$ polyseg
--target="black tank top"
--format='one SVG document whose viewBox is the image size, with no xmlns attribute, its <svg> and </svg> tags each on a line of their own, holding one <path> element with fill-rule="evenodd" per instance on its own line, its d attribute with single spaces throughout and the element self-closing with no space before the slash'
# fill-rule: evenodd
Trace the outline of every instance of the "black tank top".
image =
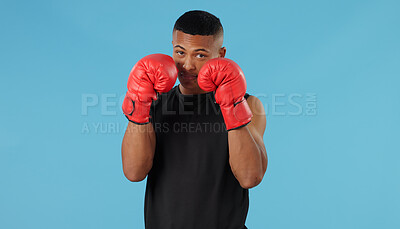
<svg viewBox="0 0 400 229">
<path fill-rule="evenodd" d="M 248 211 L 249 201 L 248 189 L 243 189 L 232 173 L 229 162 L 228 143 L 228 137 L 221 111 L 218 104 L 216 104 L 213 92 L 195 95 L 182 95 L 178 87 L 176 85 L 172 90 L 159 96 L 157 100 L 153 102 L 151 110 L 151 119 L 156 135 L 156 149 L 152 168 L 149 173 L 147 179 L 144 208 L 145 224 L 146 229 L 246 229 L 245 223 Z M 250 95 L 246 93 L 245 99 Z"/>
</svg>

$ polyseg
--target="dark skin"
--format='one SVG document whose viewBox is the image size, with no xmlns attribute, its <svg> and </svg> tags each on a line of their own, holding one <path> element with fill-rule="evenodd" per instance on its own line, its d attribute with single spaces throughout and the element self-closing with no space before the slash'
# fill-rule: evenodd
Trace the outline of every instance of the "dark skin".
<svg viewBox="0 0 400 229">
<path fill-rule="evenodd" d="M 179 88 L 183 94 L 196 94 L 207 93 L 199 87 L 197 81 L 197 74 L 206 61 L 213 58 L 224 57 L 226 52 L 226 48 L 222 47 L 223 35 L 212 36 L 214 35 L 207 36 L 186 34 L 180 31 L 176 30 L 173 33 L 173 39 L 172 43 L 173 47 L 173 54 L 172 56 L 178 69 L 178 78 L 180 82 Z"/>
<path fill-rule="evenodd" d="M 262 180 L 267 168 L 268 161 L 263 138 L 266 125 L 266 121 L 264 108 L 260 100 L 254 96 L 250 96 L 247 100 L 253 115 L 251 122 L 246 126 L 228 132 L 229 156 L 229 162 L 233 173 L 242 187 L 248 189 L 257 186 Z M 226 52 L 226 48 L 222 47 L 223 39 L 223 34 L 207 36 L 187 34 L 176 30 L 173 33 L 173 58 L 178 69 L 179 88 L 182 94 L 199 94 L 207 92 L 199 87 L 197 81 L 197 75 L 201 68 L 207 60 L 218 57 L 225 57 Z M 155 136 L 152 125 L 153 124 L 139 125 L 129 122 L 122 145 L 122 155 L 124 175 L 131 181 L 141 181 L 146 177 L 152 166 L 155 148 Z"/>
</svg>

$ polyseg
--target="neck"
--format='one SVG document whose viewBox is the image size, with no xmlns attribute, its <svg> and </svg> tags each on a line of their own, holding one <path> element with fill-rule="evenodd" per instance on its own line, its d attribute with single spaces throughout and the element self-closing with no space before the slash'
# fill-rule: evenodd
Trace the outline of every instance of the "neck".
<svg viewBox="0 0 400 229">
<path fill-rule="evenodd" d="M 186 95 L 201 94 L 207 93 L 207 91 L 205 91 L 200 88 L 192 89 L 188 89 L 184 88 L 180 83 L 178 86 L 181 93 L 181 94 Z"/>
</svg>

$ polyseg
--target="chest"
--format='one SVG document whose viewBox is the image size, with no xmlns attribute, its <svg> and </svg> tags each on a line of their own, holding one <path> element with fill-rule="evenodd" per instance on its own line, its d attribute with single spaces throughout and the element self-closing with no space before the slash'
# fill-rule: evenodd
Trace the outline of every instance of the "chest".
<svg viewBox="0 0 400 229">
<path fill-rule="evenodd" d="M 170 169 L 179 169 L 185 171 L 198 170 L 195 168 L 213 170 L 214 167 L 219 168 L 227 163 L 228 157 L 228 137 L 224 121 L 219 106 L 211 100 L 209 101 L 205 100 L 193 102 L 193 103 L 176 99 L 172 99 L 167 102 L 162 102 L 154 109 L 153 116 L 153 124 L 156 135 L 156 161 L 166 166 L 174 167 Z"/>
</svg>

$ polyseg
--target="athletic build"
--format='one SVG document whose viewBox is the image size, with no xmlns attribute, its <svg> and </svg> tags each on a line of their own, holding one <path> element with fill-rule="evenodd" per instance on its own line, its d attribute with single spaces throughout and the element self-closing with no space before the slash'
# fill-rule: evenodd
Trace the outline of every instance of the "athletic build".
<svg viewBox="0 0 400 229">
<path fill-rule="evenodd" d="M 214 228 L 226 228 L 243 229 L 248 211 L 248 190 L 261 182 L 267 168 L 267 156 L 263 140 L 263 136 L 266 124 L 264 108 L 257 98 L 246 93 L 246 83 L 243 72 L 235 62 L 225 58 L 226 48 L 222 47 L 223 39 L 223 28 L 218 18 L 204 11 L 189 11 L 180 17 L 175 24 L 173 31 L 173 56 L 154 54 L 142 58 L 133 68 L 128 80 L 128 90 L 123 105 L 123 110 L 129 122 L 122 144 L 122 158 L 124 175 L 131 181 L 140 181 L 148 177 L 147 181 L 145 201 L 145 224 L 147 229 Z M 180 85 L 173 87 L 178 77 Z"/>
</svg>

